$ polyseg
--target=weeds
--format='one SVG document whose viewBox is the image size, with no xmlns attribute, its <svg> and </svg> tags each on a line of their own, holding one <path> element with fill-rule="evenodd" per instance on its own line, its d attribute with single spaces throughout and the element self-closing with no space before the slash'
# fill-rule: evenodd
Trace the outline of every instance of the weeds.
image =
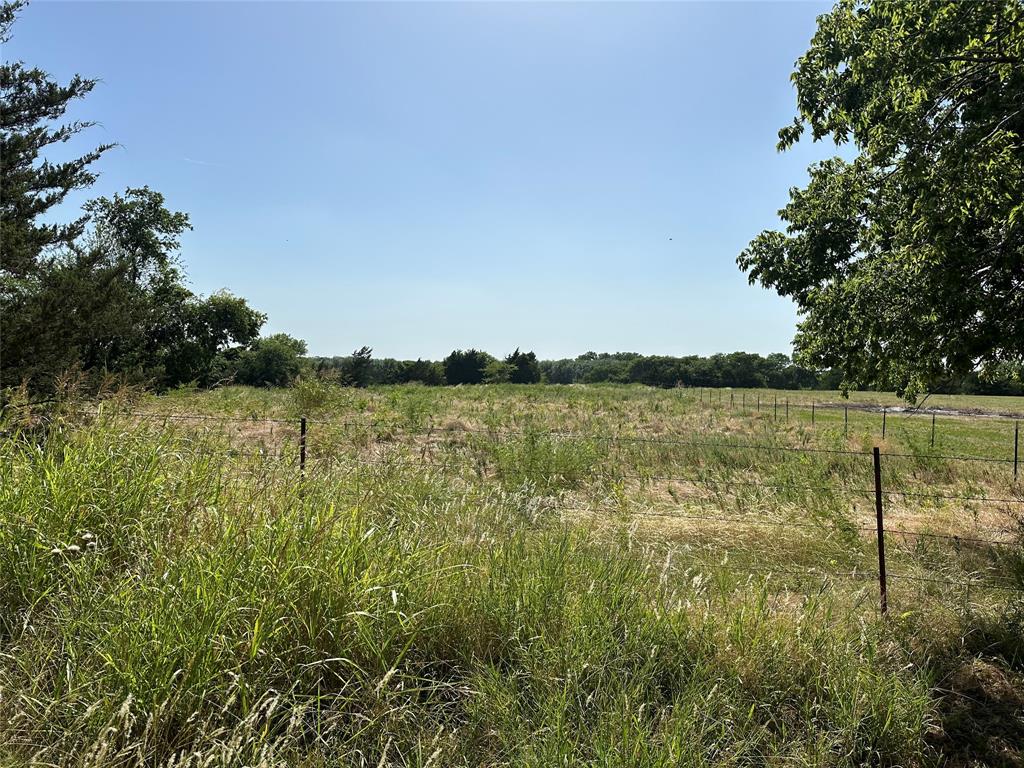
<svg viewBox="0 0 1024 768">
<path fill-rule="evenodd" d="M 199 421 L 152 422 L 109 414 L 75 424 L 57 420 L 41 436 L 15 433 L 0 443 L 0 763 L 96 766 L 391 765 L 919 765 L 1020 754 L 1011 693 L 1021 671 L 1020 603 L 1011 593 L 987 592 L 961 598 L 930 582 L 894 582 L 892 622 L 878 620 L 869 574 L 874 549 L 860 530 L 863 511 L 842 494 L 810 492 L 799 486 L 863 483 L 858 457 L 601 440 L 597 425 L 653 415 L 662 427 L 677 406 L 666 395 L 568 388 L 564 407 L 537 392 L 522 415 L 512 388 L 480 388 L 442 404 L 422 387 L 356 396 L 360 401 L 322 400 L 333 416 L 373 410 L 375 423 L 312 431 L 307 481 L 296 472 L 293 431 L 212 430 Z M 952 542 L 892 539 L 892 571 L 931 576 L 1008 579 L 1019 569 L 1019 547 L 1009 533 L 1004 555 Z M 945 468 L 912 460 L 890 482 L 907 490 L 936 482 L 1010 493 L 990 468 Z M 928 514 L 960 531 L 986 524 L 984 515 L 964 518 L 943 504 Z M 946 689 L 1001 703 L 996 720 L 964 706 Z M 251 408 L 246 390 L 209 393 L 210 408 Z M 264 417 L 291 410 L 286 394 L 258 393 Z M 469 435 L 433 426 L 443 418 L 482 427 Z M 158 403 L 183 414 L 196 395 L 179 395 Z M 593 438 L 563 439 L 587 425 Z"/>
</svg>

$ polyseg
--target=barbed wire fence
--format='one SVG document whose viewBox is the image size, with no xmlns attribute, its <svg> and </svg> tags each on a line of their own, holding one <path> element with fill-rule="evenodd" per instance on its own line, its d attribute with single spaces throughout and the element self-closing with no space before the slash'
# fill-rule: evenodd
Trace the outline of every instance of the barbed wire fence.
<svg viewBox="0 0 1024 768">
<path fill-rule="evenodd" d="M 758 480 L 713 478 L 698 474 L 662 474 L 651 472 L 590 470 L 590 477 L 616 481 L 630 480 L 684 483 L 715 492 L 736 488 L 755 488 L 765 491 L 803 491 L 865 498 L 873 502 L 875 526 L 852 526 L 859 533 L 875 535 L 876 570 L 831 571 L 816 568 L 794 569 L 745 565 L 732 571 L 753 574 L 759 573 L 805 577 L 878 581 L 880 614 L 888 615 L 888 585 L 892 579 L 1024 594 L 1024 586 L 1002 579 L 954 579 L 906 573 L 893 573 L 887 566 L 885 545 L 888 537 L 944 541 L 956 546 L 979 545 L 995 548 L 1021 547 L 1018 541 L 886 526 L 887 499 L 899 497 L 918 500 L 997 505 L 1020 529 L 1024 529 L 1024 490 L 1018 490 L 1019 427 L 1015 428 L 1012 458 L 955 454 L 912 453 L 881 450 L 878 445 L 869 450 L 767 444 L 672 436 L 588 434 L 553 430 L 523 430 L 464 426 L 413 430 L 371 420 L 252 417 L 199 414 L 162 413 L 122 408 L 108 410 L 66 409 L 64 413 L 86 419 L 122 417 L 163 423 L 269 426 L 271 435 L 276 426 L 283 441 L 294 440 L 295 453 L 287 457 L 285 451 L 232 447 L 225 450 L 225 456 L 285 460 L 297 471 L 301 495 L 313 467 L 319 464 L 328 468 L 346 466 L 342 459 L 349 459 L 348 468 L 376 466 L 450 472 L 454 465 L 423 453 L 415 459 L 385 455 L 339 457 L 332 455 L 309 457 L 311 427 L 372 430 L 384 429 L 407 436 L 465 434 L 482 436 L 497 442 L 519 438 L 588 441 L 624 445 L 668 446 L 731 451 L 747 451 L 780 454 L 827 454 L 871 461 L 873 488 L 859 487 L 842 484 L 774 483 Z M 1012 470 L 1014 497 L 894 489 L 883 486 L 883 462 L 901 459 L 1005 465 Z M 821 524 L 720 514 L 703 515 L 648 509 L 633 514 L 723 525 L 821 530 Z M 595 508 L 562 506 L 562 512 L 593 513 Z M 0 436 L 9 440 L 18 433 L 9 431 Z M 788 416 L 788 403 L 783 402 L 783 419 Z"/>
<path fill-rule="evenodd" d="M 843 408 L 843 434 L 848 437 L 850 430 L 850 412 L 865 414 L 877 413 L 879 417 L 878 429 L 882 440 L 887 438 L 889 414 L 898 414 L 901 418 L 913 419 L 930 416 L 929 446 L 934 449 L 936 441 L 938 417 L 963 420 L 1006 424 L 1012 447 L 1014 479 L 1018 479 L 1020 459 L 1020 417 L 1012 414 L 989 414 L 969 412 L 951 412 L 947 409 L 931 408 L 915 408 L 859 403 L 852 406 L 848 403 L 839 404 L 829 401 L 818 401 L 812 398 L 808 404 L 805 399 L 792 404 L 794 416 L 801 410 L 808 415 L 810 425 L 815 427 L 819 411 L 831 412 Z M 729 388 L 710 388 L 698 387 L 698 403 L 702 408 L 706 405 L 723 407 L 727 405 L 731 413 L 736 407 L 736 391 Z M 771 420 L 789 423 L 791 404 L 788 396 L 781 400 L 781 419 L 779 396 L 773 392 L 770 403 Z M 746 391 L 740 390 L 739 412 L 745 414 L 769 413 L 769 403 L 766 395 L 763 412 L 761 394 L 754 395 L 752 404 L 748 407 Z M 723 396 L 727 391 L 729 396 L 726 404 Z"/>
</svg>

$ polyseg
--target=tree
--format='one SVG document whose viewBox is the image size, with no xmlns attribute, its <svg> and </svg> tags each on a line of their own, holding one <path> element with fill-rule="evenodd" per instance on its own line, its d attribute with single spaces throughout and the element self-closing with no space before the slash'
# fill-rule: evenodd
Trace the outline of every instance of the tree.
<svg viewBox="0 0 1024 768">
<path fill-rule="evenodd" d="M 3 364 L 0 368 L 0 386 L 14 386 L 27 379 L 35 389 L 45 391 L 56 377 L 73 366 L 95 373 L 116 373 L 161 387 L 190 382 L 210 384 L 215 355 L 231 346 L 245 346 L 257 337 L 266 317 L 248 306 L 245 300 L 222 291 L 203 300 L 184 287 L 177 254 L 180 236 L 189 226 L 187 215 L 166 209 L 163 196 L 147 187 L 92 201 L 86 205 L 92 221 L 91 229 L 76 242 L 53 255 L 31 280 L 31 287 L 8 297 L 3 309 Z"/>
<path fill-rule="evenodd" d="M 340 371 L 340 377 L 343 384 L 355 387 L 366 387 L 369 382 L 372 357 L 372 348 L 364 346 L 354 351 L 351 356 L 343 361 Z"/>
<path fill-rule="evenodd" d="M 97 81 L 76 76 L 62 86 L 40 69 L 26 67 L 24 62 L 5 62 L 0 65 L 0 218 L 0 301 L 19 290 L 21 282 L 34 276 L 40 269 L 40 255 L 49 247 L 70 244 L 83 232 L 87 215 L 66 223 L 40 223 L 41 216 L 64 200 L 69 192 L 90 186 L 96 177 L 91 165 L 113 145 L 104 144 L 80 157 L 62 162 L 40 159 L 43 149 L 65 142 L 94 124 L 89 122 L 75 121 L 56 125 L 74 100 L 84 98 L 93 88 Z M 0 5 L 0 43 L 7 43 L 16 14 L 24 5 L 23 0 L 17 0 Z"/>
<path fill-rule="evenodd" d="M 505 362 L 512 366 L 509 378 L 510 383 L 522 384 L 539 383 L 541 379 L 541 371 L 535 352 L 522 353 L 517 347 L 514 352 L 505 358 Z"/>
<path fill-rule="evenodd" d="M 510 383 L 515 372 L 515 367 L 507 361 L 495 359 L 492 359 L 485 365 L 483 383 L 494 384 Z"/>
<path fill-rule="evenodd" d="M 247 347 L 255 343 L 266 316 L 250 308 L 245 300 L 226 291 L 219 292 L 205 299 L 194 296 L 186 290 L 180 304 L 174 308 L 178 314 L 173 330 L 175 335 L 168 334 L 161 351 L 164 373 L 163 384 L 168 387 L 191 382 L 206 386 L 233 378 L 240 358 Z"/>
<path fill-rule="evenodd" d="M 236 378 L 237 383 L 255 386 L 285 386 L 291 383 L 298 375 L 301 369 L 301 359 L 307 350 L 305 342 L 283 333 L 279 333 L 253 342 L 250 348 L 239 354 Z"/>
<path fill-rule="evenodd" d="M 72 101 L 88 94 L 97 82 L 76 76 L 62 87 L 40 70 L 5 61 L 0 67 L 0 316 L 2 322 L 0 388 L 27 382 L 34 391 L 45 391 L 68 369 L 79 368 L 93 374 L 113 373 L 161 387 L 188 382 L 211 383 L 216 356 L 235 357 L 257 337 L 266 317 L 248 306 L 245 300 L 222 291 L 203 300 L 185 287 L 178 257 L 181 235 L 190 228 L 188 215 L 167 209 L 162 194 L 145 187 L 86 202 L 82 215 L 65 224 L 40 220 L 71 191 L 90 186 L 97 176 L 90 167 L 111 145 L 104 145 L 77 159 L 56 163 L 42 157 L 43 150 L 67 141 L 91 125 L 83 122 L 58 123 Z M 0 40 L 9 40 L 11 26 L 23 2 L 0 4 Z"/>
<path fill-rule="evenodd" d="M 446 384 L 443 363 L 419 359 L 415 361 L 405 361 L 402 382 L 420 382 L 427 385 L 442 385 Z"/>
<path fill-rule="evenodd" d="M 486 352 L 471 349 L 464 351 L 455 349 L 443 362 L 446 382 L 451 385 L 466 384 L 478 384 L 484 382 L 486 366 L 495 359 Z"/>
<path fill-rule="evenodd" d="M 843 372 L 843 387 L 891 386 L 910 399 L 947 376 L 1013 368 L 1019 378 L 1024 359 L 1024 108 L 1024 5 L 1018 0 L 967 3 L 926 0 L 907 2 L 842 0 L 818 21 L 818 30 L 794 72 L 799 116 L 779 133 L 781 151 L 791 147 L 809 126 L 814 140 L 830 137 L 838 143 L 852 142 L 859 154 L 849 163 L 837 157 L 811 166 L 808 186 L 791 190 L 789 203 L 779 212 L 787 231 L 764 231 L 736 259 L 751 279 L 794 299 L 802 317 L 795 341 L 797 362 L 816 369 L 834 366 Z"/>
</svg>

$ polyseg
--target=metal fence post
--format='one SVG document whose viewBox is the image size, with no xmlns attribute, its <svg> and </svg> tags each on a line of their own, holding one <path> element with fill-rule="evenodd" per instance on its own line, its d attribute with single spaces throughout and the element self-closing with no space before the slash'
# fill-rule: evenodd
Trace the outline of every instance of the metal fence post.
<svg viewBox="0 0 1024 768">
<path fill-rule="evenodd" d="M 789 406 L 788 397 L 785 402 L 785 420 L 788 424 L 789 410 Z"/>
<path fill-rule="evenodd" d="M 873 452 L 877 538 L 880 596 L 880 609 L 883 616 L 887 615 L 887 586 L 885 560 L 883 506 L 881 480 L 880 453 L 879 447 L 875 445 Z"/>
<path fill-rule="evenodd" d="M 299 442 L 300 454 L 299 458 L 300 478 L 304 480 L 306 472 L 306 447 L 307 421 L 305 417 L 301 417 L 300 422 L 300 435 Z"/>
<path fill-rule="evenodd" d="M 883 415 L 882 422 L 882 438 L 884 441 L 886 434 L 886 416 L 887 410 L 883 405 L 882 414 Z"/>
<path fill-rule="evenodd" d="M 774 398 L 774 403 L 773 420 L 777 420 L 778 403 L 777 402 L 777 395 L 775 395 Z"/>
<path fill-rule="evenodd" d="M 812 405 L 811 412 L 812 419 L 811 420 L 813 426 L 815 423 L 815 405 L 814 401 L 812 401 Z"/>
<path fill-rule="evenodd" d="M 935 440 L 936 415 L 933 411 L 932 417 L 930 446 L 934 448 Z"/>
<path fill-rule="evenodd" d="M 848 435 L 848 405 L 844 404 L 844 437 Z"/>
</svg>

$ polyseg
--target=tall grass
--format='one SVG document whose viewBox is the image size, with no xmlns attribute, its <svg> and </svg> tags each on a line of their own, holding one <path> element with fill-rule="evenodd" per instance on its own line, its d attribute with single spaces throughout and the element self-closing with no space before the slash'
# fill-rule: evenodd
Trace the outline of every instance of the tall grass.
<svg viewBox="0 0 1024 768">
<path fill-rule="evenodd" d="M 773 459 L 760 471 L 779 488 L 676 498 L 673 509 L 820 522 L 820 531 L 649 527 L 641 510 L 667 505 L 656 474 L 695 470 L 718 479 L 752 471 L 752 455 L 560 440 L 533 422 L 511 441 L 437 433 L 424 444 L 340 429 L 319 446 L 334 460 L 311 464 L 304 483 L 296 472 L 293 434 L 263 457 L 239 450 L 239 436 L 180 421 L 165 424 L 113 418 L 0 440 L 0 764 L 105 766 L 400 765 L 924 765 L 947 759 L 948 707 L 940 692 L 969 643 L 1011 680 L 1021 669 L 1012 602 L 922 604 L 882 623 L 866 583 L 785 574 L 794 565 L 832 571 L 858 566 L 868 555 L 841 498 L 785 490 L 787 484 L 847 477 L 854 469 L 835 457 Z M 569 514 L 574 506 L 616 510 L 606 516 Z M 908 585 L 903 603 L 908 608 L 927 592 Z M 906 552 L 907 564 L 938 557 Z M 418 419 L 431 408 L 412 405 L 409 418 Z"/>
</svg>

